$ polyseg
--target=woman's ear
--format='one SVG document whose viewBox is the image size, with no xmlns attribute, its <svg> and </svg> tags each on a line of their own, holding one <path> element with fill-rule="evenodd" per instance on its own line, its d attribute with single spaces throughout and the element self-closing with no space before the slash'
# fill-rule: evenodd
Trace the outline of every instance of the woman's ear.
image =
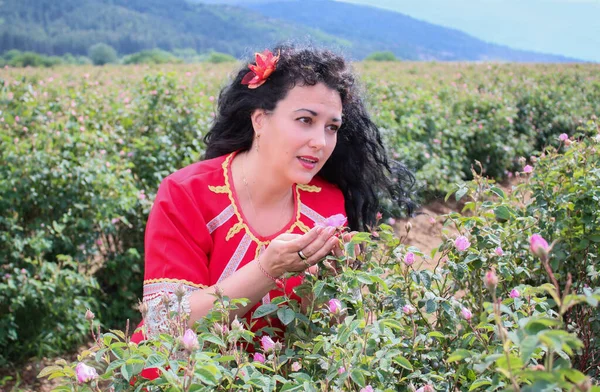
<svg viewBox="0 0 600 392">
<path fill-rule="evenodd" d="M 251 119 L 253 128 L 257 136 L 260 135 L 261 132 L 264 127 L 267 116 L 267 112 L 263 109 L 256 109 L 251 115 Z"/>
</svg>

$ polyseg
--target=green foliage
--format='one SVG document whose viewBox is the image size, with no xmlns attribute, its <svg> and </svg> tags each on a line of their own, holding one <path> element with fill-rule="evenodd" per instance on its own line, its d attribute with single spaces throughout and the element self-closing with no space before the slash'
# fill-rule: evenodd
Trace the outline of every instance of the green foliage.
<svg viewBox="0 0 600 392">
<path fill-rule="evenodd" d="M 76 77 L 79 88 L 65 87 L 53 74 L 0 82 L 1 119 L 0 160 L 0 261 L 12 269 L 28 268 L 30 259 L 53 265 L 61 254 L 72 258 L 82 278 L 93 275 L 100 289 L 86 300 L 90 303 L 99 303 L 93 307 L 107 327 L 123 326 L 127 318 L 136 323 L 141 318 L 134 308 L 142 292 L 143 234 L 152 199 L 161 180 L 169 173 L 198 160 L 203 152 L 202 135 L 208 127 L 212 105 L 204 91 L 206 84 L 200 80 L 189 90 L 179 89 L 172 75 L 157 75 L 133 82 L 125 81 L 114 85 L 132 85 L 127 96 L 112 95 L 88 76 L 90 70 L 76 68 L 63 72 L 66 78 Z M 72 338 L 64 338 L 66 344 L 40 345 L 40 336 L 19 331 L 27 331 L 32 318 L 20 318 L 11 325 L 11 335 L 21 343 L 9 348 L 14 340 L 0 339 L 0 352 L 11 352 L 3 361 L 18 361 L 33 356 L 55 355 L 81 339 L 80 322 L 72 316 L 60 320 L 64 334 L 72 333 Z M 40 324 L 50 331 L 56 320 L 50 313 L 40 311 Z M 0 306 L 7 310 L 11 304 L 8 297 L 1 297 Z M 114 80 L 110 76 L 95 75 L 102 80 Z M 78 286 L 74 284 L 72 297 L 78 294 Z"/>
<path fill-rule="evenodd" d="M 97 43 L 89 48 L 88 55 L 94 65 L 104 65 L 117 62 L 118 57 L 116 52 L 114 48 L 109 45 L 102 43 Z"/>
<path fill-rule="evenodd" d="M 93 277 L 101 290 L 87 298 L 106 328 L 122 328 L 128 317 L 134 326 L 141 317 L 134 308 L 142 292 L 143 236 L 147 216 L 158 185 L 165 176 L 200 159 L 205 149 L 202 140 L 214 117 L 215 97 L 234 64 L 193 66 L 162 64 L 160 73 L 140 64 L 125 68 L 74 67 L 47 69 L 4 69 L 0 86 L 0 261 L 11 271 L 30 268 L 30 260 L 55 265 L 60 254 L 72 258 L 82 282 Z M 470 65 L 455 69 L 455 65 L 423 64 L 416 70 L 413 64 L 364 63 L 357 66 L 367 85 L 373 118 L 381 128 L 389 151 L 414 169 L 425 197 L 445 193 L 464 178 L 473 177 L 469 166 L 478 158 L 487 172 L 502 178 L 507 170 L 523 170 L 518 156 L 529 156 L 539 142 L 535 130 L 518 128 L 522 121 L 516 103 L 531 91 L 555 88 L 554 83 L 575 84 L 584 78 L 590 81 L 575 88 L 562 87 L 561 100 L 569 103 L 574 124 L 598 111 L 600 98 L 595 65 L 583 67 L 559 66 Z M 552 217 L 568 216 L 573 220 L 556 229 L 565 233 L 574 226 L 570 247 L 578 245 L 577 238 L 586 238 L 594 245 L 594 233 L 590 228 L 595 197 L 570 189 L 594 189 L 593 166 L 589 166 L 584 177 L 561 162 L 562 172 L 547 186 L 534 189 L 543 196 L 533 199 L 542 209 L 558 184 L 566 188 L 557 189 L 572 210 L 561 210 L 561 201 L 547 208 L 548 219 L 540 221 L 540 232 L 553 239 L 549 226 Z M 10 326 L 19 340 L 19 347 L 37 347 L 21 357 L 11 354 L 10 361 L 30 356 L 55 355 L 60 349 L 39 345 L 39 339 L 23 332 L 30 327 L 24 317 Z M 566 264 L 552 265 L 564 285 L 567 271 L 580 283 L 588 275 L 590 286 L 596 285 L 594 271 L 586 266 L 585 272 L 566 269 Z M 71 316 L 61 319 L 65 331 L 71 331 L 74 340 L 64 339 L 69 345 L 81 336 L 80 320 Z M 475 272 L 473 259 L 456 268 L 454 285 L 460 288 L 465 276 Z M 559 147 L 558 132 L 566 128 L 549 127 L 542 143 Z M 515 274 L 534 288 L 542 282 L 533 280 L 541 274 L 515 269 Z M 594 261 L 593 252 L 581 249 L 568 259 L 568 266 L 577 258 Z M 575 315 L 565 314 L 566 319 L 577 316 L 595 326 L 595 315 L 587 310 Z M 561 118 L 564 107 L 556 104 L 547 120 Z M 441 309 L 434 297 L 425 298 L 424 309 Z M 56 325 L 55 319 L 40 310 L 41 324 Z M 589 135 L 595 132 L 592 125 L 570 133 L 572 142 L 576 132 Z M 12 340 L 0 340 L 0 352 L 9 352 Z M 497 213 L 506 220 L 514 207 L 508 205 Z M 0 296 L 0 310 L 12 306 L 9 298 Z M 523 234 L 513 234 L 524 253 Z M 541 269 L 533 258 L 526 258 L 535 272 Z M 290 307 L 280 312 L 287 322 L 291 317 Z M 419 272 L 414 279 L 434 282 Z M 467 300 L 473 307 L 486 301 Z M 537 163 L 536 172 L 551 159 Z M 578 163 L 581 155 L 592 156 L 591 150 L 574 158 Z M 567 257 L 555 254 L 552 261 Z M 534 214 L 529 210 L 522 219 Z M 584 361 L 579 353 L 575 360 Z"/>
<path fill-rule="evenodd" d="M 397 71 L 399 65 L 365 63 L 365 75 L 371 95 L 371 106 L 393 156 L 414 170 L 425 199 L 439 197 L 451 189 L 458 181 L 472 179 L 471 167 L 477 160 L 481 163 L 485 175 L 501 180 L 513 175 L 515 171 L 521 171 L 524 165 L 518 161 L 519 157 L 528 157 L 550 145 L 558 145 L 557 136 L 562 133 L 572 136 L 580 124 L 600 112 L 600 91 L 597 80 L 577 66 L 557 66 L 562 72 L 553 71 L 548 66 L 532 67 L 494 64 L 464 65 L 452 69 L 434 64 L 423 64 L 418 67 L 408 64 L 402 65 L 403 72 Z M 534 100 L 530 97 L 544 95 L 545 100 Z M 590 83 L 581 83 L 588 78 Z"/>
<path fill-rule="evenodd" d="M 206 61 L 210 63 L 216 64 L 223 63 L 232 62 L 236 62 L 237 60 L 236 58 L 230 55 L 225 53 L 215 52 L 210 52 L 206 57 Z"/>
<path fill-rule="evenodd" d="M 564 157 L 551 150 L 540 161 L 532 178 L 526 177 L 508 193 L 474 172 L 474 181 L 461 185 L 454 197 L 467 199 L 465 214 L 448 214 L 445 226 L 452 226 L 471 241 L 465 251 L 455 246 L 450 235 L 431 256 L 403 244 L 404 237 L 397 238 L 389 225 L 381 224 L 375 233 L 357 233 L 345 247 L 347 256 L 338 259 L 331 256 L 321 261 L 318 275 L 304 274 L 304 283 L 295 290 L 300 297 L 311 300 L 305 310 L 292 298 L 279 297 L 257 309 L 252 318 L 277 318 L 287 325 L 284 334 L 274 334 L 266 328 L 255 333 L 229 317 L 229 312 L 246 302 L 217 295 L 213 311 L 195 325 L 199 348 L 186 350 L 181 337 L 188 323 L 172 314 L 167 331 L 137 345 L 130 345 L 122 331 L 109 331 L 96 338 L 96 345 L 70 365 L 64 361 L 41 371 L 40 377 L 61 377 L 64 387 L 77 386 L 74 369 L 77 362 L 84 362 L 98 370 L 102 377 L 80 387 L 86 391 L 97 385 L 128 390 L 157 387 L 163 390 L 248 390 L 248 386 L 265 391 L 313 390 L 344 391 L 370 387 L 377 391 L 409 391 L 429 385 L 432 390 L 537 391 L 546 390 L 599 391 L 594 385 L 598 363 L 591 368 L 579 358 L 597 343 L 598 334 L 589 335 L 572 315 L 583 312 L 597 315 L 600 287 L 581 273 L 595 262 L 585 264 L 577 244 L 562 238 L 563 231 L 553 231 L 555 244 L 548 256 L 537 257 L 528 249 L 530 235 L 544 231 L 546 215 L 554 208 L 540 205 L 532 198 L 526 201 L 523 196 L 535 194 L 537 176 L 561 176 L 561 164 L 554 173 L 550 163 L 563 159 L 595 173 L 600 170 L 598 163 L 599 137 L 572 143 Z M 573 256 L 571 280 L 553 266 L 562 251 Z M 555 198 L 588 193 L 587 185 L 574 180 L 574 187 Z M 150 381 L 138 376 L 145 367 L 159 368 L 160 378 Z M 563 216 L 553 222 L 568 232 L 578 222 Z M 271 333 L 275 342 L 273 349 L 263 347 L 257 338 Z M 264 363 L 241 348 L 249 345 L 265 357 Z M 334 313 L 329 302 L 333 299 L 339 300 L 343 310 Z M 587 246 L 588 253 L 597 253 L 598 243 Z M 362 244 L 363 253 L 354 255 L 355 244 Z M 406 262 L 410 253 L 418 260 L 414 264 Z M 491 272 L 499 279 L 491 284 L 488 277 Z"/>
<path fill-rule="evenodd" d="M 123 58 L 122 63 L 125 64 L 156 64 L 175 63 L 179 63 L 183 61 L 168 52 L 157 49 L 152 50 L 147 50 L 132 54 Z"/>
<path fill-rule="evenodd" d="M 397 61 L 397 59 L 393 52 L 385 51 L 383 52 L 376 52 L 372 53 L 365 58 L 365 61 Z"/>
<path fill-rule="evenodd" d="M 69 58 L 64 58 L 53 56 L 46 56 L 31 52 L 21 52 L 17 50 L 9 50 L 0 57 L 0 66 L 4 66 L 7 65 L 11 67 L 51 67 L 63 64 L 68 63 Z"/>
<path fill-rule="evenodd" d="M 88 309 L 99 309 L 98 297 L 99 288 L 94 278 L 78 272 L 76 263 L 68 256 L 59 255 L 55 261 L 40 261 L 28 260 L 18 267 L 13 263 L 4 264 L 0 281 L 0 351 L 0 368 L 15 362 L 24 361 L 34 356 L 57 355 L 72 349 L 83 342 L 89 332 L 87 322 L 80 317 Z"/>
</svg>

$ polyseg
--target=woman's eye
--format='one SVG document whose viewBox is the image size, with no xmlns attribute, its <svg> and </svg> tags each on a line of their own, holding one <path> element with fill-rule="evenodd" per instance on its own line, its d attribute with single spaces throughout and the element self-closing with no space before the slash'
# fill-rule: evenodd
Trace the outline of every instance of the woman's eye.
<svg viewBox="0 0 600 392">
<path fill-rule="evenodd" d="M 340 129 L 339 128 L 337 125 L 331 125 L 328 127 L 331 131 L 336 132 Z"/>
<path fill-rule="evenodd" d="M 302 117 L 298 119 L 300 121 L 306 124 L 310 124 L 312 123 L 312 119 L 309 117 Z"/>
</svg>

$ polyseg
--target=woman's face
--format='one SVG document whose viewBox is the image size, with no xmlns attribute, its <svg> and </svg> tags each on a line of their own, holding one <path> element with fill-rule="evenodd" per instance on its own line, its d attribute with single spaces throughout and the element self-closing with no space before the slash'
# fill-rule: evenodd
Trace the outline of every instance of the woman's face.
<svg viewBox="0 0 600 392">
<path fill-rule="evenodd" d="M 335 147 L 337 139 L 337 130 L 341 127 L 342 119 L 342 105 L 339 93 L 320 83 L 313 86 L 296 86 L 288 92 L 287 96 L 278 103 L 273 111 L 267 112 L 260 110 L 255 111 L 252 116 L 253 126 L 259 138 L 259 153 L 275 173 L 278 173 L 281 180 L 293 183 L 306 184 L 318 173 L 332 153 Z"/>
</svg>

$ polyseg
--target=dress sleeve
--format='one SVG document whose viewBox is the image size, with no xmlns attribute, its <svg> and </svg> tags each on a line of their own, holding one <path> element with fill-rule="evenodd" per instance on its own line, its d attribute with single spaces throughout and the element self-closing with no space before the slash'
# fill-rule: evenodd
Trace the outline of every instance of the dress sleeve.
<svg viewBox="0 0 600 392">
<path fill-rule="evenodd" d="M 169 330 L 169 318 L 173 312 L 190 314 L 189 299 L 191 293 L 209 285 L 208 256 L 212 249 L 212 240 L 201 209 L 201 201 L 194 197 L 189 183 L 178 183 L 167 177 L 160 186 L 146 226 L 145 241 L 145 264 L 144 301 L 148 309 L 145 320 L 150 336 Z M 176 295 L 179 287 L 179 296 Z"/>
</svg>

